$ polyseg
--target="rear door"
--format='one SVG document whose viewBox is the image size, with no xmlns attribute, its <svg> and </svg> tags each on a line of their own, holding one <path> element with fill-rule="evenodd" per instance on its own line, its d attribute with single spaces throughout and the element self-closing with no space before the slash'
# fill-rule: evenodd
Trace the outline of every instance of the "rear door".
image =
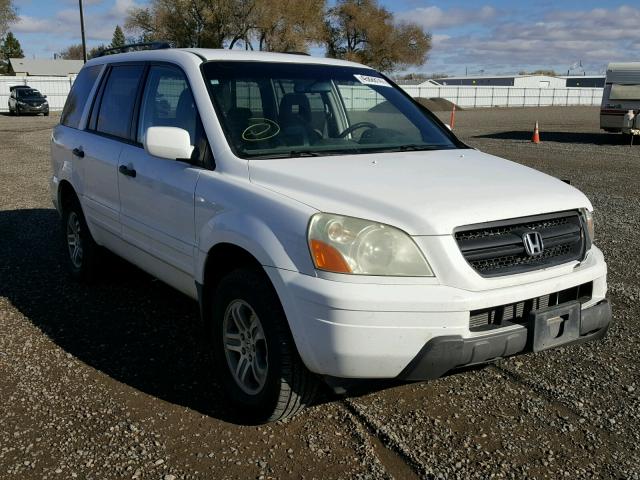
<svg viewBox="0 0 640 480">
<path fill-rule="evenodd" d="M 136 143 L 125 146 L 120 157 L 119 165 L 123 172 L 118 177 L 121 212 L 122 234 L 125 240 L 163 262 L 165 266 L 155 266 L 153 273 L 168 283 L 184 291 L 193 287 L 195 237 L 194 208 L 195 187 L 202 167 L 200 160 L 208 149 L 207 144 L 188 81 L 182 71 L 175 66 L 164 64 L 150 66 L 140 104 Z M 192 144 L 196 147 L 192 162 L 163 159 L 147 154 L 142 145 L 146 130 L 153 126 L 168 126 L 181 128 L 189 132 Z"/>
<path fill-rule="evenodd" d="M 81 157 L 78 161 L 83 165 L 82 175 L 84 186 L 84 211 L 97 241 L 107 246 L 113 246 L 121 233 L 120 218 L 120 201 L 118 191 L 118 161 L 124 146 L 134 141 L 131 126 L 134 107 L 145 68 L 143 64 L 126 63 L 110 66 L 103 79 L 90 113 L 86 130 L 80 133 L 76 148 Z"/>
<path fill-rule="evenodd" d="M 51 141 L 51 150 L 52 168 L 55 176 L 59 177 L 70 178 L 84 210 L 85 206 L 84 197 L 86 191 L 84 179 L 85 162 L 81 155 L 85 144 L 90 136 L 85 131 L 87 112 L 90 108 L 90 100 L 94 95 L 100 75 L 104 69 L 104 65 L 85 66 L 79 73 L 66 100 L 59 124 L 53 129 Z M 16 89 L 11 93 L 15 96 Z"/>
</svg>

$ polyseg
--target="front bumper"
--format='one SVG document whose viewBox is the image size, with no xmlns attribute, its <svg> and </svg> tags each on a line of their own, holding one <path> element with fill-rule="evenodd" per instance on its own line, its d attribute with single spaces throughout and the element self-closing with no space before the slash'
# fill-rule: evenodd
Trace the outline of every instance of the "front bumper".
<svg viewBox="0 0 640 480">
<path fill-rule="evenodd" d="M 593 246 L 585 261 L 578 265 L 567 265 L 532 274 L 513 275 L 509 285 L 502 278 L 494 288 L 473 290 L 441 284 L 437 278 L 408 280 L 404 283 L 383 283 L 386 279 L 360 279 L 346 278 L 342 281 L 264 266 L 280 298 L 299 353 L 307 368 L 317 374 L 339 378 L 359 379 L 391 379 L 407 373 L 407 368 L 433 339 L 455 337 L 470 342 L 487 337 L 488 332 L 470 331 L 470 312 L 538 297 L 587 283 L 593 282 L 592 299 L 580 305 L 583 312 L 604 300 L 606 293 L 606 265 L 601 251 Z M 507 352 L 526 351 L 526 345 L 520 349 L 509 344 Z M 456 359 L 453 363 L 465 364 L 473 361 L 473 355 L 468 361 Z M 517 326 L 500 329 L 506 333 Z M 486 358 L 498 356 L 490 352 Z"/>
<path fill-rule="evenodd" d="M 474 338 L 464 338 L 460 336 L 444 336 L 431 339 L 403 371 L 399 374 L 398 379 L 413 381 L 437 378 L 454 369 L 488 362 L 496 359 L 536 350 L 533 344 L 533 326 L 531 320 L 528 325 L 500 328 L 487 335 Z M 571 336 L 566 332 L 556 341 L 557 332 L 543 332 L 548 337 L 554 337 L 554 346 L 574 344 L 603 338 L 607 331 L 611 318 L 611 308 L 608 300 L 603 300 L 597 304 L 581 311 L 578 321 L 579 328 L 576 336 Z"/>
<path fill-rule="evenodd" d="M 49 111 L 49 106 L 46 104 L 38 106 L 24 105 L 19 105 L 20 113 L 48 113 Z"/>
</svg>

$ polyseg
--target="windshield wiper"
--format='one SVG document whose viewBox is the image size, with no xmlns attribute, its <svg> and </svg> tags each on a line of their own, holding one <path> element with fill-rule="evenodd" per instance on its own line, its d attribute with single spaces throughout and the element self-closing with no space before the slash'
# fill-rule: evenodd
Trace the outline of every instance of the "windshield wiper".
<svg viewBox="0 0 640 480">
<path fill-rule="evenodd" d="M 388 151 L 424 151 L 444 149 L 448 149 L 451 148 L 447 145 L 430 145 L 410 144 L 389 148 Z"/>
<path fill-rule="evenodd" d="M 316 157 L 320 155 L 318 152 L 309 150 L 292 150 L 288 153 L 290 157 Z"/>
<path fill-rule="evenodd" d="M 260 159 L 283 158 L 310 157 L 315 157 L 320 156 L 323 152 L 319 152 L 308 150 L 292 150 L 285 152 L 275 152 L 259 154 L 253 154 L 246 152 L 248 158 L 253 159 Z"/>
</svg>

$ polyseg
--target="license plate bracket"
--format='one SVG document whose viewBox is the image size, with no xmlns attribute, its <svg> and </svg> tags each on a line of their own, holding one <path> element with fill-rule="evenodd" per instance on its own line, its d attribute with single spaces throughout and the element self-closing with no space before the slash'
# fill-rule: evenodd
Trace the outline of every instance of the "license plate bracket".
<svg viewBox="0 0 640 480">
<path fill-rule="evenodd" d="M 530 314 L 530 327 L 532 330 L 531 340 L 532 344 L 532 350 L 536 352 L 548 349 L 570 342 L 579 338 L 580 333 L 581 305 L 577 300 L 559 305 L 533 311 Z"/>
</svg>

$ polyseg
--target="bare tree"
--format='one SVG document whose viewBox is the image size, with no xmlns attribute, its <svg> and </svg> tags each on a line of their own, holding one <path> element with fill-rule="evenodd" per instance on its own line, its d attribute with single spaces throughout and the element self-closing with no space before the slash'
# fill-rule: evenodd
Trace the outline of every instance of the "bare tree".
<svg viewBox="0 0 640 480">
<path fill-rule="evenodd" d="M 0 0 L 0 39 L 3 39 L 7 33 L 10 25 L 18 20 L 17 11 L 14 5 L 12 0 Z"/>
<path fill-rule="evenodd" d="M 83 55 L 82 44 L 75 44 L 69 46 L 63 50 L 59 53 L 59 57 L 63 59 L 70 60 L 83 60 Z"/>
<path fill-rule="evenodd" d="M 413 65 L 424 65 L 431 46 L 431 36 L 415 23 L 396 23 L 392 13 L 378 4 L 377 0 L 338 0 L 335 6 L 329 9 L 326 22 L 326 43 L 328 56 L 361 62 L 383 71 L 391 71 Z"/>
</svg>

